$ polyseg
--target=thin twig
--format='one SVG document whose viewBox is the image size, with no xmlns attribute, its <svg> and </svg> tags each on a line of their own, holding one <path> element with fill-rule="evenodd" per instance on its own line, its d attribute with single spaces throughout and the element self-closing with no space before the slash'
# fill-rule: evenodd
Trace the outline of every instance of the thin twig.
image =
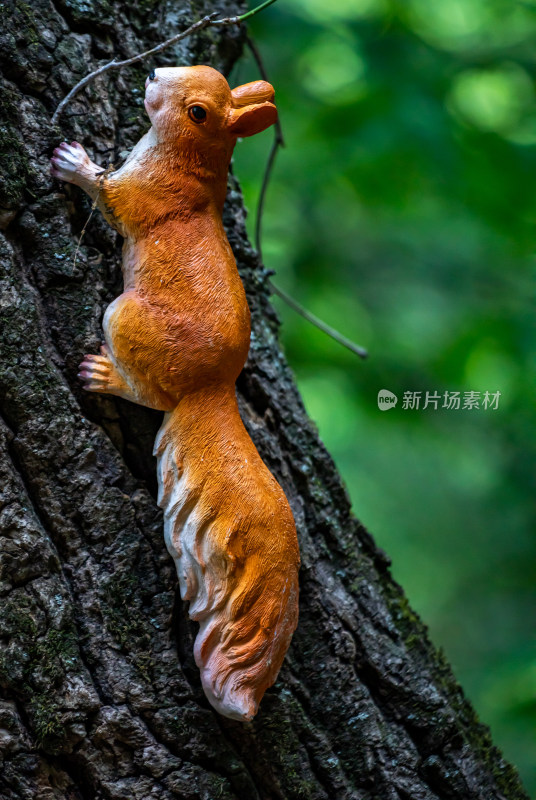
<svg viewBox="0 0 536 800">
<path fill-rule="evenodd" d="M 52 124 L 56 124 L 64 108 L 79 91 L 100 75 L 108 71 L 119 69 L 137 62 L 162 51 L 171 45 L 197 32 L 211 26 L 222 26 L 237 25 L 253 16 L 277 0 L 268 0 L 243 15 L 214 20 L 217 12 L 213 12 L 192 25 L 188 28 L 156 46 L 142 53 L 125 60 L 119 61 L 115 59 L 103 65 L 88 75 L 76 84 L 59 104 L 54 113 L 51 120 Z"/>
<path fill-rule="evenodd" d="M 273 292 L 283 300 L 293 310 L 309 322 L 346 348 L 363 359 L 368 358 L 368 352 L 362 347 L 356 344 L 302 306 L 293 298 L 270 281 Z M 262 260 L 261 236 L 262 232 L 262 221 L 265 198 L 275 160 L 279 147 L 285 146 L 281 124 L 278 118 L 275 127 L 273 141 L 267 162 L 257 205 L 255 231 L 255 245 L 260 259 Z M 246 41 L 253 55 L 263 79 L 270 82 L 260 53 L 252 39 L 247 37 Z"/>
<path fill-rule="evenodd" d="M 239 23 L 253 16 L 265 8 L 272 4 L 277 0 L 267 0 L 257 7 L 249 11 L 238 17 L 233 18 L 233 20 Z M 222 24 L 225 22 L 221 20 Z M 218 24 L 217 22 L 213 24 Z"/>
<path fill-rule="evenodd" d="M 76 265 L 77 259 L 80 247 L 87 228 L 92 218 L 94 212 L 97 207 L 104 180 L 114 168 L 114 164 L 109 164 L 107 168 L 100 174 L 99 181 L 99 187 L 96 195 L 92 203 L 90 213 L 83 227 L 79 238 L 77 244 L 73 260 L 73 272 Z"/>
<path fill-rule="evenodd" d="M 84 225 L 77 243 L 76 249 L 74 255 L 73 262 L 72 266 L 74 271 L 77 261 L 79 251 L 84 235 L 89 224 L 92 218 L 94 212 L 97 206 L 98 196 L 93 202 L 91 208 L 90 213 Z"/>
<path fill-rule="evenodd" d="M 289 295 L 271 282 L 272 291 L 277 295 L 296 312 L 308 321 L 346 348 L 363 359 L 368 358 L 368 352 L 362 347 L 356 344 L 299 304 Z"/>
<path fill-rule="evenodd" d="M 54 113 L 51 120 L 52 124 L 56 124 L 64 108 L 79 91 L 100 75 L 108 71 L 121 68 L 130 65 L 158 52 L 199 30 L 206 28 L 212 21 L 213 13 L 194 24 L 184 31 L 172 37 L 166 41 L 151 49 L 123 61 L 118 61 L 114 59 L 90 73 L 75 85 L 66 96 L 59 104 Z"/>
<path fill-rule="evenodd" d="M 275 123 L 274 132 L 274 137 L 265 170 L 256 210 L 255 241 L 255 245 L 260 258 L 262 261 L 262 246 L 261 242 L 262 238 L 262 223 L 265 197 L 271 176 L 272 170 L 279 147 L 285 146 L 281 123 L 279 117 Z M 260 53 L 252 39 L 248 36 L 246 39 L 248 45 L 254 57 L 260 72 L 263 79 L 269 82 L 268 76 Z"/>
</svg>

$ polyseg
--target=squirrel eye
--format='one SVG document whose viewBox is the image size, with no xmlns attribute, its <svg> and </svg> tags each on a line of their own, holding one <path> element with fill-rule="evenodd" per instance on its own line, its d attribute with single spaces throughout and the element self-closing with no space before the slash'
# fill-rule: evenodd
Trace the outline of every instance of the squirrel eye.
<svg viewBox="0 0 536 800">
<path fill-rule="evenodd" d="M 200 106 L 196 105 L 189 108 L 188 113 L 190 117 L 194 122 L 199 123 L 203 122 L 206 118 L 207 114 L 206 110 Z"/>
<path fill-rule="evenodd" d="M 154 80 L 156 76 L 155 73 L 155 69 L 153 69 L 149 74 L 148 78 L 152 81 Z"/>
</svg>

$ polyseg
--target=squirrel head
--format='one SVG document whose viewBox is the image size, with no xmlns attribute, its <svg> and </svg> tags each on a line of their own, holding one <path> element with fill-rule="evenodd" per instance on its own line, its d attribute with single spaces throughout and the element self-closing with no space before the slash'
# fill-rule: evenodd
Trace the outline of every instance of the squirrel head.
<svg viewBox="0 0 536 800">
<path fill-rule="evenodd" d="M 200 151 L 213 148 L 224 149 L 231 152 L 238 137 L 250 136 L 267 128 L 277 120 L 277 110 L 273 103 L 274 93 L 273 87 L 265 81 L 257 81 L 240 86 L 231 91 L 226 79 L 216 70 L 207 66 L 159 68 L 152 71 L 146 81 L 145 107 L 160 142 L 187 142 Z"/>
</svg>

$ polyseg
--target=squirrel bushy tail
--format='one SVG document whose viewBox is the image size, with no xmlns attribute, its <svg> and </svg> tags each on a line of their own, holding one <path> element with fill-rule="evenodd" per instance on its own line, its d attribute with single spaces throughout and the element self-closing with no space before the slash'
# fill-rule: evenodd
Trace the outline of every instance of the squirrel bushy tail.
<svg viewBox="0 0 536 800">
<path fill-rule="evenodd" d="M 189 602 L 189 615 L 200 624 L 194 650 L 205 694 L 212 705 L 224 716 L 244 721 L 252 719 L 264 692 L 275 680 L 297 623 L 299 557 L 294 521 L 284 493 L 262 461 L 240 418 L 233 387 L 227 391 L 209 390 L 185 397 L 174 411 L 166 414 L 155 443 L 158 466 L 159 504 L 164 512 L 164 534 L 167 547 L 176 563 L 182 597 Z"/>
</svg>

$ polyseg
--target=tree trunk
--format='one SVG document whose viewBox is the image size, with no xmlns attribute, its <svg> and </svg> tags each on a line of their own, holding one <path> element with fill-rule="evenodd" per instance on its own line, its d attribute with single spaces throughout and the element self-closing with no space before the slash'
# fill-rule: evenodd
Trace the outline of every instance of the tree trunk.
<svg viewBox="0 0 536 800">
<path fill-rule="evenodd" d="M 242 415 L 259 451 L 284 488 L 295 514 L 302 554 L 300 622 L 276 686 L 267 692 L 256 720 L 246 725 L 219 717 L 206 702 L 191 652 L 195 628 L 179 598 L 174 565 L 164 545 L 151 450 L 161 415 L 109 397 L 84 393 L 75 374 L 82 355 L 99 350 L 103 309 L 121 290 L 120 242 L 98 214 L 94 214 L 75 261 L 76 243 L 91 207 L 80 191 L 50 179 L 47 160 L 62 138 L 80 140 L 103 165 L 134 144 L 146 124 L 141 102 L 143 81 L 150 63 L 99 78 L 67 107 L 57 128 L 50 127 L 50 116 L 61 97 L 93 67 L 117 54 L 124 58 L 162 41 L 212 9 L 224 17 L 244 10 L 233 0 L 194 0 L 188 5 L 141 0 L 133 5 L 117 0 L 4 0 L 0 55 L 2 65 L 1 306 L 4 326 L 1 345 L 1 495 L 0 740 L 2 745 L 1 800 L 200 799 L 404 800 L 526 798 L 515 771 L 503 761 L 439 653 L 429 644 L 425 629 L 390 576 L 388 560 L 349 511 L 349 501 L 332 462 L 307 417 L 277 340 L 278 320 L 269 303 L 268 277 L 247 239 L 239 187 L 231 177 L 224 219 L 252 310 L 253 334 L 249 359 L 238 384 Z M 162 55 L 158 63 L 208 63 L 227 73 L 241 51 L 245 30 L 234 27 L 207 30 Z"/>
</svg>

